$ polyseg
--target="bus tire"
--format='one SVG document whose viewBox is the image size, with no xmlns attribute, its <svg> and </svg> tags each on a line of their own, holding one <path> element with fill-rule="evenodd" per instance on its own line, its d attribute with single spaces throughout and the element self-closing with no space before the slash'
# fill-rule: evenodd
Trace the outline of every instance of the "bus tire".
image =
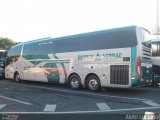
<svg viewBox="0 0 160 120">
<path fill-rule="evenodd" d="M 77 90 L 82 88 L 81 81 L 81 80 L 79 76 L 80 75 L 75 74 L 72 74 L 69 78 L 68 83 L 70 88 Z"/>
<path fill-rule="evenodd" d="M 101 91 L 101 86 L 99 78 L 95 75 L 92 75 L 88 77 L 87 82 L 87 88 L 91 91 L 98 92 L 96 91 Z"/>
<path fill-rule="evenodd" d="M 17 71 L 14 76 L 14 80 L 19 83 L 21 82 L 19 73 Z"/>
</svg>

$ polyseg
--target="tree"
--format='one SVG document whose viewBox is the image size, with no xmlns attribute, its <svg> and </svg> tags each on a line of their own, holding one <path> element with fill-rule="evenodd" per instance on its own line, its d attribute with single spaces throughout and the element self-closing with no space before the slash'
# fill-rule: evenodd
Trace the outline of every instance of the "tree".
<svg viewBox="0 0 160 120">
<path fill-rule="evenodd" d="M 17 44 L 18 43 L 8 38 L 6 38 L 0 37 L 0 50 L 6 50 Z"/>
</svg>

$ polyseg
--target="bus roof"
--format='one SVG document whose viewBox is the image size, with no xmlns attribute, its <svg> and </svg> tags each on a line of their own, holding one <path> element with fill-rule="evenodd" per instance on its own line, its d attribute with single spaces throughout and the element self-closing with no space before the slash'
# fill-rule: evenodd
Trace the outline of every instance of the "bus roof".
<svg viewBox="0 0 160 120">
<path fill-rule="evenodd" d="M 97 31 L 90 32 L 77 34 L 73 35 L 66 36 L 60 37 L 55 38 L 49 37 L 38 39 L 33 40 L 25 42 L 22 43 L 25 44 L 34 42 L 38 42 L 50 40 L 54 40 L 52 41 L 63 39 L 73 38 L 87 36 L 94 35 L 98 34 L 97 35 L 102 33 L 106 33 L 120 31 L 132 29 L 136 29 L 138 27 L 136 26 L 125 26 L 127 27 L 122 27 L 110 29 Z"/>
</svg>

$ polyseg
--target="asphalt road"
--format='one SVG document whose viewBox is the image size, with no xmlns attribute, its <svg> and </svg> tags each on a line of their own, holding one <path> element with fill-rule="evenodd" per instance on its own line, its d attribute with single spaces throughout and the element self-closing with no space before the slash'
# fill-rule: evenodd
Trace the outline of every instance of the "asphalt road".
<svg viewBox="0 0 160 120">
<path fill-rule="evenodd" d="M 46 119 L 46 118 L 50 119 L 54 117 L 57 119 L 63 119 L 61 118 L 70 119 L 89 119 L 87 120 L 94 119 L 106 119 L 106 117 L 110 117 L 110 119 L 114 118 L 115 116 L 119 119 L 129 119 L 130 115 L 136 115 L 132 118 L 137 117 L 139 118 L 147 112 L 151 112 L 159 116 L 160 112 L 160 87 L 150 87 L 123 89 L 105 89 L 101 92 L 91 92 L 85 89 L 81 90 L 73 90 L 64 85 L 58 85 L 45 83 L 35 82 L 28 82 L 16 83 L 11 80 L 0 80 L 0 112 L 1 116 L 0 118 L 4 120 L 8 118 L 14 118 L 14 120 L 25 119 L 37 119 L 34 117 L 38 116 L 38 119 Z"/>
</svg>

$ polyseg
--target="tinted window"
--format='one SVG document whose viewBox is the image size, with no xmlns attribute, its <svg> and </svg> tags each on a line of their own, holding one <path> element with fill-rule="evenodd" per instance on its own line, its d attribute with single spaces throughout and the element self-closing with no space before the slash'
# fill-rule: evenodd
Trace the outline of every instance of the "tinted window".
<svg viewBox="0 0 160 120">
<path fill-rule="evenodd" d="M 58 40 L 54 42 L 55 46 L 55 53 L 68 52 L 81 51 L 80 42 L 80 41 L 84 39 L 76 38 L 68 38 L 70 39 L 66 39 Z"/>
<path fill-rule="evenodd" d="M 140 44 L 142 42 L 149 41 L 151 38 L 150 39 L 151 35 L 147 29 L 143 28 L 139 28 L 138 30 L 138 34 L 137 32 L 139 39 Z"/>
<path fill-rule="evenodd" d="M 32 43 L 24 44 L 23 53 L 23 57 L 25 57 L 27 59 L 48 59 L 48 54 L 53 53 L 54 53 L 54 46 L 53 42 L 44 41 L 42 42 L 36 42 Z"/>
<path fill-rule="evenodd" d="M 13 62 L 14 60 L 14 62 L 18 60 L 21 54 L 22 45 L 20 44 L 21 45 L 17 45 L 13 47 L 9 50 L 7 54 L 7 58 L 6 65 L 10 64 L 10 62 Z"/>
<path fill-rule="evenodd" d="M 125 30 L 110 32 L 105 31 L 93 34 L 86 34 L 78 36 L 74 36 L 71 38 L 65 38 L 58 40 L 55 41 L 55 52 L 57 53 L 66 52 L 83 51 L 91 50 L 106 49 L 121 48 L 128 47 L 132 47 L 137 45 L 137 42 L 136 33 L 134 29 L 128 29 L 130 30 Z"/>
<path fill-rule="evenodd" d="M 53 53 L 71 52 L 80 51 L 94 50 L 105 49 L 123 48 L 126 47 L 133 47 L 137 45 L 136 28 L 137 27 L 130 27 L 128 28 L 119 29 L 111 30 L 105 30 L 103 31 L 90 33 L 77 35 L 59 38 L 46 40 L 28 43 L 24 44 L 23 53 L 23 57 L 25 57 L 27 59 L 46 59 L 48 58 L 48 54 Z"/>
<path fill-rule="evenodd" d="M 14 56 L 15 56 L 19 57 L 21 53 L 22 45 L 18 45 L 13 47 L 9 50 L 8 55 L 9 57 Z"/>
<path fill-rule="evenodd" d="M 145 41 L 147 42 L 142 42 L 143 45 L 148 48 L 151 48 L 151 41 Z"/>
<path fill-rule="evenodd" d="M 152 45 L 152 56 L 160 56 L 160 42 L 153 42 Z"/>
</svg>

